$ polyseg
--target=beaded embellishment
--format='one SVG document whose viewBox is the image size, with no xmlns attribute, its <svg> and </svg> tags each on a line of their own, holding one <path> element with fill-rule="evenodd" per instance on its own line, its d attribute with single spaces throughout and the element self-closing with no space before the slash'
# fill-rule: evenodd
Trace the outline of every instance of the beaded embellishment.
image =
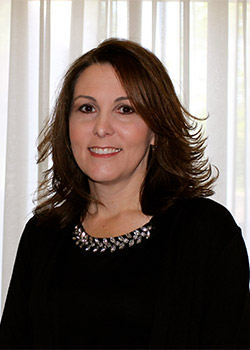
<svg viewBox="0 0 250 350">
<path fill-rule="evenodd" d="M 109 249 L 111 253 L 119 249 L 124 249 L 126 246 L 131 247 L 135 244 L 141 243 L 144 238 L 146 239 L 150 238 L 150 233 L 152 226 L 148 224 L 144 226 L 129 233 L 115 237 L 103 238 L 96 238 L 91 236 L 86 233 L 81 225 L 76 225 L 74 230 L 72 239 L 76 241 L 75 243 L 81 248 L 87 251 L 100 252 L 104 252 Z"/>
</svg>

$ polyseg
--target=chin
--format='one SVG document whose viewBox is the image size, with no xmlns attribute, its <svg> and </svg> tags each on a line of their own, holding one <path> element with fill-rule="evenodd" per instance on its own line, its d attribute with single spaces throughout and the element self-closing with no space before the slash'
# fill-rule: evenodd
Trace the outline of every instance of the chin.
<svg viewBox="0 0 250 350">
<path fill-rule="evenodd" d="M 117 177 L 105 174 L 100 174 L 98 175 L 96 174 L 92 176 L 87 176 L 89 177 L 89 181 L 93 182 L 94 183 L 111 183 L 115 182 L 113 183 L 120 181 L 117 178 Z"/>
</svg>

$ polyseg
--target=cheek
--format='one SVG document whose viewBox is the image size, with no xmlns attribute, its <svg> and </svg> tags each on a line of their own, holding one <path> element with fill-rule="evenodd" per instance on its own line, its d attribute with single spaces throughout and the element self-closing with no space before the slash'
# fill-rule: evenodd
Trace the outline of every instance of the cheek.
<svg viewBox="0 0 250 350">
<path fill-rule="evenodd" d="M 137 127 L 132 130 L 130 130 L 123 134 L 125 140 L 132 146 L 138 147 L 141 148 L 148 148 L 150 144 L 153 144 L 154 142 L 154 134 L 147 128 L 143 126 L 144 127 L 140 126 L 142 127 Z"/>
<path fill-rule="evenodd" d="M 69 125 L 69 136 L 72 149 L 76 146 L 80 146 L 83 142 L 84 138 L 84 136 L 82 132 L 82 128 L 78 127 L 80 126 L 73 122 L 70 122 Z"/>
<path fill-rule="evenodd" d="M 141 117 L 136 120 L 136 122 L 133 134 L 135 135 L 133 139 L 138 140 L 139 143 L 146 145 L 146 146 L 154 143 L 154 134 Z"/>
<path fill-rule="evenodd" d="M 77 138 L 77 129 L 75 125 L 76 124 L 70 121 L 69 124 L 69 136 L 71 144 L 72 145 Z"/>
<path fill-rule="evenodd" d="M 72 123 L 70 119 L 69 121 L 69 136 L 70 142 L 72 145 L 72 140 L 74 140 L 74 126 L 73 128 Z"/>
</svg>

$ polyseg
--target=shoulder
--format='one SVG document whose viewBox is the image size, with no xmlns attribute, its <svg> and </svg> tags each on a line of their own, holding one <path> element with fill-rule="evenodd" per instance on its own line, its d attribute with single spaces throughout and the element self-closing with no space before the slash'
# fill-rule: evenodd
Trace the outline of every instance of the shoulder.
<svg viewBox="0 0 250 350">
<path fill-rule="evenodd" d="M 183 251 L 193 252 L 196 256 L 199 250 L 202 255 L 206 252 L 212 255 L 223 251 L 228 245 L 233 245 L 236 240 L 242 248 L 240 249 L 245 249 L 241 231 L 230 212 L 222 205 L 208 198 L 197 198 L 191 199 L 179 200 L 167 211 L 156 218 L 156 226 L 159 231 L 164 231 L 169 240 L 169 243 L 174 245 L 178 249 L 182 247 Z"/>
<path fill-rule="evenodd" d="M 19 249 L 25 253 L 30 252 L 30 254 L 35 260 L 39 256 L 43 255 L 45 256 L 51 253 L 55 247 L 63 241 L 73 230 L 74 224 L 68 226 L 64 228 L 61 228 L 59 219 L 55 216 L 45 221 L 38 217 L 40 216 L 35 215 L 28 221 L 21 236 L 19 245 Z"/>
<path fill-rule="evenodd" d="M 232 216 L 230 212 L 221 204 L 211 199 L 207 198 L 194 198 L 190 199 L 185 199 L 181 200 L 176 203 L 176 208 L 182 210 L 183 213 L 188 213 L 189 215 L 194 214 L 192 215 L 196 215 L 198 214 L 203 216 L 201 217 L 211 217 L 215 219 L 221 218 L 234 221 Z"/>
<path fill-rule="evenodd" d="M 248 284 L 249 272 L 249 267 L 248 256 L 241 230 L 237 225 L 230 212 L 224 206 L 209 199 L 198 198 L 179 201 L 174 204 L 169 210 L 155 220 L 155 228 L 161 243 L 158 247 L 158 254 L 163 260 L 162 269 L 165 269 L 166 263 L 170 270 L 174 270 L 176 276 L 181 276 L 185 270 L 183 280 L 187 281 L 185 276 L 191 277 L 196 274 L 200 274 L 203 276 L 216 276 L 218 271 L 240 271 L 244 279 L 244 283 Z"/>
<path fill-rule="evenodd" d="M 26 224 L 23 232 L 21 237 L 21 241 L 29 241 L 31 244 L 33 240 L 34 241 L 39 242 L 42 237 L 43 241 L 44 239 L 48 238 L 52 239 L 57 235 L 60 230 L 59 224 L 58 223 L 56 219 L 43 222 L 37 215 L 34 215 Z"/>
<path fill-rule="evenodd" d="M 185 222 L 185 224 L 197 227 L 198 226 L 210 228 L 215 227 L 223 227 L 228 226 L 236 228 L 237 226 L 233 217 L 231 213 L 222 205 L 210 199 L 206 198 L 195 198 L 191 199 L 187 199 L 179 200 L 166 211 L 158 216 L 160 222 L 171 218 L 178 221 L 179 224 Z"/>
<path fill-rule="evenodd" d="M 236 235 L 241 235 L 241 231 L 229 210 L 222 205 L 210 199 L 206 198 L 198 198 L 194 199 L 183 201 L 179 204 L 183 219 L 186 223 L 187 227 L 193 231 L 196 229 L 199 235 L 206 235 L 209 240 L 213 239 L 225 241 L 229 241 Z"/>
<path fill-rule="evenodd" d="M 64 232 L 68 230 L 69 228 L 73 227 L 74 223 L 69 224 L 67 227 L 62 228 L 60 224 L 60 220 L 58 216 L 56 215 L 51 215 L 51 217 L 47 219 L 46 220 L 41 217 L 38 215 L 34 215 L 26 224 L 23 234 L 27 236 L 36 236 L 37 238 L 41 235 L 44 237 L 48 236 L 51 238 L 54 236 L 60 235 Z"/>
<path fill-rule="evenodd" d="M 177 210 L 179 210 L 183 218 L 186 222 L 191 223 L 196 226 L 202 226 L 205 230 L 205 226 L 208 229 L 223 229 L 223 231 L 230 228 L 233 229 L 237 229 L 237 225 L 231 213 L 222 205 L 210 199 L 206 198 L 194 198 L 180 201 L 177 205 Z"/>
<path fill-rule="evenodd" d="M 242 238 L 240 229 L 236 223 L 232 215 L 227 208 L 220 204 L 210 199 L 206 198 L 196 198 L 198 199 L 186 200 L 179 204 L 182 212 L 182 217 L 186 224 L 188 229 L 192 231 L 195 239 L 201 238 L 203 243 L 207 241 L 212 244 L 213 242 L 217 245 L 224 245 L 237 237 Z"/>
</svg>

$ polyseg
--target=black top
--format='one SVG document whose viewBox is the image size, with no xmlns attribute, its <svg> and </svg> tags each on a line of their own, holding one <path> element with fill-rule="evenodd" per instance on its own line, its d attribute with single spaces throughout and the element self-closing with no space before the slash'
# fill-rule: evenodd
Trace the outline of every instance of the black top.
<svg viewBox="0 0 250 350">
<path fill-rule="evenodd" d="M 72 238 L 75 223 L 60 231 L 56 221 L 40 225 L 35 217 L 28 222 L 21 239 L 2 320 L 0 335 L 0 348 L 119 348 L 250 348 L 249 268 L 247 254 L 240 230 L 235 223 L 230 213 L 222 206 L 208 199 L 192 199 L 178 202 L 162 215 L 155 216 L 151 221 L 153 227 L 151 237 L 138 244 L 113 252 L 87 252 L 76 246 Z"/>
</svg>

